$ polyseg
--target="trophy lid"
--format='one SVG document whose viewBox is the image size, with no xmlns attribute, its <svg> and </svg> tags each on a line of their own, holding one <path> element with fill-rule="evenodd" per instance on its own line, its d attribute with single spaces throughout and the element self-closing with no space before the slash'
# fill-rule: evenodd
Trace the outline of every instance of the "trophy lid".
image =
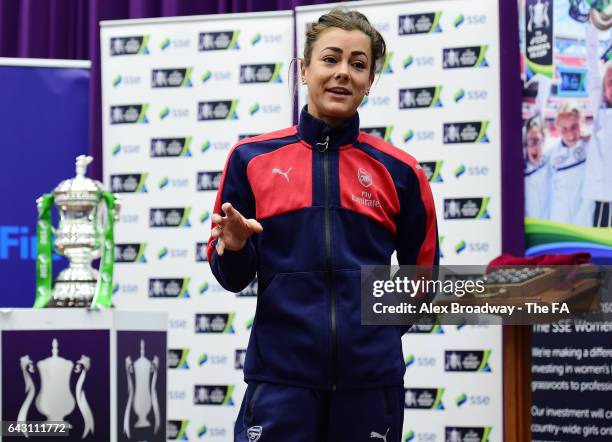
<svg viewBox="0 0 612 442">
<path fill-rule="evenodd" d="M 55 193 L 61 195 L 61 199 L 82 199 L 83 195 L 90 194 L 97 195 L 103 191 L 102 185 L 99 182 L 86 177 L 85 176 L 87 165 L 93 161 L 92 156 L 81 155 L 76 158 L 76 177 L 62 181 L 54 190 Z"/>
</svg>

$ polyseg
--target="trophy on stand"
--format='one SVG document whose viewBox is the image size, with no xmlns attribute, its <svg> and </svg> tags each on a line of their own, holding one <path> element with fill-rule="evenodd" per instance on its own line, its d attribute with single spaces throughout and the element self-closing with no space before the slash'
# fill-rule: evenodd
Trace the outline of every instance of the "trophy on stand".
<svg viewBox="0 0 612 442">
<path fill-rule="evenodd" d="M 75 407 L 75 395 L 77 405 L 83 419 L 84 427 L 82 438 L 94 433 L 94 417 L 86 397 L 83 385 L 85 381 L 86 373 L 90 368 L 91 362 L 89 356 L 83 355 L 78 361 L 74 362 L 59 355 L 59 344 L 57 338 L 53 338 L 51 356 L 37 362 L 32 361 L 29 355 L 24 355 L 20 360 L 21 369 L 24 379 L 26 396 L 20 408 L 17 419 L 17 423 L 27 423 L 29 411 L 33 401 L 37 411 L 46 417 L 48 422 L 65 422 L 65 417 L 71 414 Z M 39 392 L 37 396 L 36 388 L 32 375 L 38 371 L 40 381 Z M 79 375 L 76 384 L 74 396 L 71 390 L 71 378 L 73 373 Z M 24 432 L 26 439 L 29 435 Z"/>
<path fill-rule="evenodd" d="M 37 201 L 38 210 L 36 271 L 37 275 L 37 290 L 34 308 L 49 307 L 110 307 L 111 303 L 114 256 L 114 243 L 113 226 L 118 217 L 119 203 L 118 196 L 104 190 L 102 183 L 85 177 L 86 167 L 94 158 L 82 155 L 76 158 L 76 174 L 74 178 L 62 181 L 52 193 L 41 196 Z M 52 283 L 52 248 L 69 259 L 69 266 L 59 273 L 54 285 Z M 56 229 L 51 223 L 51 209 L 54 204 L 59 211 L 59 225 Z M 101 258 L 99 271 L 95 270 L 90 263 L 96 258 Z M 52 245 L 52 232 L 56 242 Z"/>
<path fill-rule="evenodd" d="M 156 354 L 152 359 L 148 359 L 145 355 L 145 341 L 141 339 L 140 344 L 140 357 L 133 362 L 130 356 L 125 357 L 125 363 L 128 386 L 128 399 L 124 414 L 124 425 L 123 430 L 127 437 L 131 439 L 130 420 L 132 409 L 138 418 L 134 425 L 135 428 L 146 428 L 151 427 L 151 423 L 147 419 L 148 414 L 153 411 L 155 419 L 153 433 L 156 435 L 160 427 L 160 410 L 157 395 L 157 389 L 156 387 L 159 368 L 159 358 Z"/>
</svg>

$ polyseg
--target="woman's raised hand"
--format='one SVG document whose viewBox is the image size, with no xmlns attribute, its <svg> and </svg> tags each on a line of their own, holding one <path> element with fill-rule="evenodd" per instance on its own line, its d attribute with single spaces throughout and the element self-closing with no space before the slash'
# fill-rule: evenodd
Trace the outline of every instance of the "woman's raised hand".
<svg viewBox="0 0 612 442">
<path fill-rule="evenodd" d="M 221 207 L 225 217 L 218 214 L 212 214 L 212 223 L 216 225 L 211 234 L 212 238 L 217 240 L 216 249 L 219 256 L 223 255 L 225 249 L 232 251 L 238 251 L 243 248 L 247 240 L 252 234 L 262 232 L 263 228 L 259 222 L 254 219 L 247 219 L 237 210 L 230 203 L 226 202 Z"/>
</svg>

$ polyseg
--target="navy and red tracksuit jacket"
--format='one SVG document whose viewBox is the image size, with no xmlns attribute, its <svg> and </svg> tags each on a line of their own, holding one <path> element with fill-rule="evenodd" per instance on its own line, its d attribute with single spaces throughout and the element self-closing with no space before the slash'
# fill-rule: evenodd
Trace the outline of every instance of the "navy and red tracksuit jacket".
<svg viewBox="0 0 612 442">
<path fill-rule="evenodd" d="M 332 128 L 309 114 L 304 107 L 297 126 L 239 141 L 229 154 L 216 199 L 214 213 L 221 213 L 221 203 L 229 202 L 247 218 L 256 218 L 263 227 L 263 232 L 250 237 L 243 249 L 237 252 L 226 251 L 222 257 L 217 254 L 214 240 L 208 240 L 207 252 L 212 271 L 221 285 L 231 292 L 242 291 L 257 274 L 258 282 L 258 300 L 244 367 L 245 381 L 278 383 L 319 389 L 364 388 L 402 385 L 405 368 L 402 355 L 400 326 L 361 326 L 360 265 L 389 265 L 395 249 L 398 262 L 405 265 L 437 265 L 439 255 L 435 209 L 427 176 L 413 157 L 376 137 L 359 131 L 359 118 L 357 113 L 340 128 Z"/>
</svg>

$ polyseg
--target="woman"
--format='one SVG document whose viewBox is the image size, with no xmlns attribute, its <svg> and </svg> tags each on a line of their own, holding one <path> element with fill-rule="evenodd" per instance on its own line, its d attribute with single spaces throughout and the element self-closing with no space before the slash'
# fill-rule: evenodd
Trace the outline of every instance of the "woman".
<svg viewBox="0 0 612 442">
<path fill-rule="evenodd" d="M 362 326 L 360 315 L 360 266 L 368 264 L 388 265 L 395 249 L 400 264 L 438 264 L 438 246 L 434 205 L 426 175 L 411 156 L 379 139 L 359 131 L 357 108 L 368 91 L 385 56 L 385 42 L 363 14 L 336 8 L 308 27 L 303 59 L 300 63 L 302 81 L 308 88 L 308 102 L 297 126 L 243 140 L 229 154 L 219 189 L 212 218 L 213 227 L 207 250 L 213 273 L 225 289 L 239 291 L 258 275 L 258 302 L 243 372 L 248 386 L 235 426 L 235 441 L 344 441 L 380 438 L 388 442 L 400 442 L 403 417 L 403 361 L 399 326 Z"/>
</svg>

